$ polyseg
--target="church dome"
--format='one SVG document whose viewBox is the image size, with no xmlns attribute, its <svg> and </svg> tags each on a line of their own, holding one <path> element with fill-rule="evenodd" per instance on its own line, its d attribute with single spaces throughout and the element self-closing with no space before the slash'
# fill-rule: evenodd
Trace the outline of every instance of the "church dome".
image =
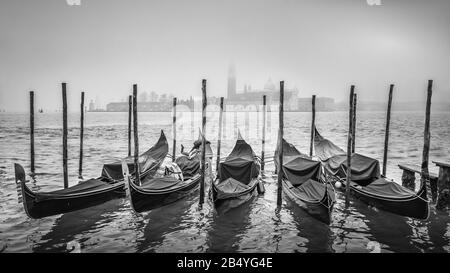
<svg viewBox="0 0 450 273">
<path fill-rule="evenodd" d="M 273 91 L 277 90 L 276 89 L 276 86 L 275 85 L 270 78 L 269 78 L 267 82 L 266 82 L 264 86 L 264 90 Z"/>
</svg>

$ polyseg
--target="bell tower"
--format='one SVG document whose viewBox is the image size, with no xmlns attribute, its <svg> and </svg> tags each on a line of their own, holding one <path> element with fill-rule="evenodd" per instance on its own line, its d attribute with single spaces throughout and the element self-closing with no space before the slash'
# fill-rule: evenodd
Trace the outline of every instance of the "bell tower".
<svg viewBox="0 0 450 273">
<path fill-rule="evenodd" d="M 230 64 L 228 72 L 228 80 L 227 95 L 227 99 L 234 99 L 236 94 L 236 71 L 234 63 Z"/>
</svg>

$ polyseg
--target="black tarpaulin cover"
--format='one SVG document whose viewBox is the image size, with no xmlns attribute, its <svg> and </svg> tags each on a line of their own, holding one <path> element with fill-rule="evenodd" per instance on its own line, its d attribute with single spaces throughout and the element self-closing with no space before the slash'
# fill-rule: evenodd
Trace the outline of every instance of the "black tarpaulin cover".
<svg viewBox="0 0 450 273">
<path fill-rule="evenodd" d="M 347 170 L 347 156 L 344 151 L 330 141 L 322 137 L 316 129 L 315 142 L 314 141 L 315 147 L 316 155 L 321 159 L 328 170 L 335 175 L 341 178 L 345 178 Z M 356 153 L 351 155 L 351 174 L 352 180 L 363 186 L 367 185 L 380 177 L 380 170 L 379 161 L 375 159 Z"/>
<path fill-rule="evenodd" d="M 182 172 L 185 179 L 188 179 L 194 176 L 199 173 L 200 169 L 200 157 L 201 156 L 197 155 L 190 159 L 186 156 L 181 156 L 177 158 L 175 162 L 180 168 Z"/>
<path fill-rule="evenodd" d="M 86 193 L 108 189 L 116 186 L 116 184 L 112 184 L 98 179 L 89 179 L 71 187 L 64 189 L 50 192 L 42 193 L 36 193 L 35 202 L 39 202 L 58 197 L 59 198 L 66 196 L 68 196 Z"/>
<path fill-rule="evenodd" d="M 161 129 L 161 133 L 159 139 L 155 145 L 145 152 L 139 156 L 139 162 L 141 174 L 143 176 L 148 175 L 153 176 L 159 166 L 166 156 L 168 152 L 168 143 L 165 134 Z M 123 179 L 122 166 L 121 160 L 113 163 L 108 164 L 104 164 L 101 176 L 108 179 L 119 180 Z M 127 163 L 130 175 L 134 175 L 134 156 L 124 158 Z"/>
<path fill-rule="evenodd" d="M 293 190 L 297 196 L 303 200 L 307 200 L 311 202 L 318 201 L 322 200 L 325 195 L 325 192 L 327 189 L 326 185 L 317 181 L 310 179 L 306 180 L 301 186 L 296 187 L 295 186 Z M 329 194 L 332 198 L 333 201 L 334 199 L 334 194 Z"/>
<path fill-rule="evenodd" d="M 326 160 L 334 156 L 339 155 L 346 155 L 346 152 L 336 145 L 330 141 L 322 137 L 315 127 L 314 146 L 315 154 L 321 161 Z"/>
<path fill-rule="evenodd" d="M 242 138 L 238 138 L 234 147 L 232 151 L 225 160 L 226 161 L 220 163 L 219 170 L 219 182 L 224 181 L 231 177 L 239 181 L 244 184 L 249 184 L 251 180 L 259 175 L 259 167 L 256 161 L 256 156 L 250 145 L 247 144 Z"/>
<path fill-rule="evenodd" d="M 283 169 L 284 177 L 288 180 L 295 186 L 300 185 L 310 179 L 317 180 L 319 179 L 321 168 L 321 164 L 319 161 L 315 161 L 309 158 L 305 155 L 299 152 L 294 146 L 283 139 Z M 278 156 L 279 152 L 278 149 L 275 152 L 275 160 L 277 171 L 279 168 L 279 163 Z"/>
<path fill-rule="evenodd" d="M 165 177 L 155 178 L 147 180 L 142 182 L 142 188 L 148 190 L 165 190 L 178 187 L 182 185 L 183 183 L 184 182 L 173 177 L 169 177 L 167 176 Z"/>
<path fill-rule="evenodd" d="M 241 182 L 231 177 L 221 182 L 216 186 L 217 191 L 217 195 L 216 198 L 219 199 L 225 199 L 239 196 L 242 193 L 251 188 L 249 185 L 241 183 Z"/>
<path fill-rule="evenodd" d="M 416 196 L 415 192 L 404 187 L 396 183 L 387 180 L 383 178 L 379 178 L 368 185 L 364 187 L 360 187 L 359 190 L 367 193 L 372 195 L 376 195 L 380 197 L 391 198 L 407 198 L 411 197 Z M 354 186 L 358 188 L 357 184 L 353 183 Z"/>
</svg>

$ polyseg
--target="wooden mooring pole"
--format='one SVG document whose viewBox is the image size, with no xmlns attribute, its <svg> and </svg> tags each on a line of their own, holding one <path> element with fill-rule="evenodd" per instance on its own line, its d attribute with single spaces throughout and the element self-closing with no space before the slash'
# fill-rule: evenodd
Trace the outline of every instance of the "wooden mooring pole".
<svg viewBox="0 0 450 273">
<path fill-rule="evenodd" d="M 35 154 L 34 135 L 34 91 L 30 91 L 29 96 L 30 94 L 30 149 L 31 171 L 31 175 L 34 176 L 35 172 Z"/>
<path fill-rule="evenodd" d="M 279 112 L 279 126 L 278 141 L 279 159 L 278 157 L 279 163 L 279 170 L 277 171 L 278 181 L 277 201 L 277 205 L 280 206 L 282 205 L 282 194 L 283 164 L 283 137 L 284 123 L 284 81 L 280 81 L 280 91 Z"/>
<path fill-rule="evenodd" d="M 79 162 L 79 174 L 78 178 L 81 179 L 83 178 L 82 174 L 83 158 L 83 148 L 84 128 L 84 113 L 85 111 L 84 106 L 85 92 L 81 92 L 80 114 L 80 143 Z"/>
<path fill-rule="evenodd" d="M 353 109 L 352 126 L 352 153 L 355 153 L 355 149 L 356 133 L 356 111 L 357 99 L 357 95 L 358 94 L 354 93 L 353 102 Z"/>
<path fill-rule="evenodd" d="M 138 129 L 138 119 L 137 98 L 137 84 L 133 84 L 133 117 L 134 149 L 134 171 L 136 179 L 136 183 L 141 186 L 140 176 L 139 155 L 139 150 Z"/>
<path fill-rule="evenodd" d="M 206 168 L 205 170 L 206 146 L 206 109 L 207 102 L 206 91 L 206 79 L 203 79 L 202 82 L 202 139 L 201 160 L 201 171 L 200 192 L 199 205 L 202 206 L 204 202 L 205 188 L 205 174 Z"/>
<path fill-rule="evenodd" d="M 312 98 L 312 119 L 311 128 L 310 145 L 310 157 L 314 156 L 313 155 L 313 149 L 315 133 L 315 121 L 316 109 L 315 107 L 316 95 L 313 95 Z"/>
<path fill-rule="evenodd" d="M 386 120 L 385 139 L 384 146 L 383 163 L 383 167 L 382 172 L 383 176 L 386 176 L 387 170 L 387 158 L 388 154 L 389 138 L 390 123 L 391 113 L 392 100 L 394 87 L 394 83 L 390 85 L 388 103 Z"/>
<path fill-rule="evenodd" d="M 133 104 L 132 99 L 132 95 L 129 95 L 128 100 L 129 104 L 128 115 L 128 155 L 130 158 L 131 154 L 131 138 L 132 132 L 131 134 L 132 126 L 132 106 Z"/>
<path fill-rule="evenodd" d="M 354 95 L 354 91 L 355 87 L 353 84 L 351 87 L 349 101 L 349 126 L 348 133 L 347 154 L 347 170 L 345 198 L 345 203 L 346 209 L 349 205 L 350 184 L 351 180 L 351 162 L 353 138 L 353 118 L 354 110 L 353 112 Z"/>
<path fill-rule="evenodd" d="M 216 174 L 218 174 L 219 170 L 220 159 L 221 149 L 222 128 L 223 124 L 223 109 L 224 97 L 221 97 L 220 100 L 220 106 L 219 123 L 219 127 L 217 145 L 217 151 L 216 170 Z"/>
<path fill-rule="evenodd" d="M 264 171 L 265 165 L 265 147 L 266 129 L 266 117 L 267 113 L 266 104 L 266 95 L 263 95 L 263 105 L 262 112 L 263 116 L 262 123 L 262 142 L 261 161 L 261 170 Z"/>
<path fill-rule="evenodd" d="M 426 110 L 425 120 L 424 133 L 424 142 L 422 158 L 421 171 L 421 183 L 425 183 L 425 184 L 430 180 L 429 175 L 429 171 L 428 167 L 429 161 L 430 137 L 430 124 L 431 106 L 432 88 L 433 84 L 433 80 L 429 80 L 428 83 L 427 93 Z"/>
<path fill-rule="evenodd" d="M 172 111 L 173 119 L 172 125 L 173 137 L 173 143 L 172 158 L 172 162 L 175 162 L 176 152 L 176 112 L 177 98 L 173 98 L 173 107 Z"/>
<path fill-rule="evenodd" d="M 63 109 L 63 170 L 64 184 L 64 188 L 68 188 L 68 168 L 67 163 L 68 158 L 67 139 L 68 130 L 67 125 L 67 98 L 66 87 L 66 83 L 62 83 L 62 89 Z"/>
</svg>

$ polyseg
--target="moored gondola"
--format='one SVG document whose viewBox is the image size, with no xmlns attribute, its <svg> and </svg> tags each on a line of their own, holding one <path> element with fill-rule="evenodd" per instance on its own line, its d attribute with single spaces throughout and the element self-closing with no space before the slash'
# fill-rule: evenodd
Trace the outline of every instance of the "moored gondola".
<svg viewBox="0 0 450 273">
<path fill-rule="evenodd" d="M 129 188 L 129 195 L 132 208 L 137 212 L 142 212 L 154 209 L 174 202 L 196 192 L 199 188 L 201 178 L 200 171 L 200 153 L 191 153 L 191 155 L 182 155 L 175 159 L 175 164 L 163 164 L 164 160 L 171 160 L 167 158 L 168 148 L 167 141 L 161 144 L 161 152 L 158 159 L 159 162 L 158 167 L 162 166 L 166 171 L 163 173 L 152 173 L 145 176 L 138 182 L 133 177 L 126 173 L 128 168 L 127 164 L 123 163 L 124 176 L 127 177 L 127 185 Z M 210 145 L 206 144 L 206 151 L 211 150 Z M 166 169 L 167 165 L 172 169 Z M 199 150 L 203 149 L 200 146 Z M 210 163 L 207 167 L 210 168 Z"/>
<path fill-rule="evenodd" d="M 104 164 L 102 174 L 99 178 L 82 181 L 75 185 L 65 189 L 48 192 L 33 192 L 26 184 L 26 175 L 23 167 L 19 164 L 14 164 L 16 181 L 18 189 L 22 196 L 22 200 L 25 211 L 29 217 L 36 219 L 82 209 L 101 204 L 112 199 L 117 198 L 125 197 L 125 185 L 122 173 L 122 165 L 117 163 Z M 162 131 L 157 144 L 141 155 L 139 160 L 142 171 L 141 176 L 145 176 L 154 172 L 157 166 L 155 159 L 161 154 L 161 150 L 157 149 L 161 143 L 167 142 L 166 137 Z M 124 159 L 128 166 L 133 166 L 129 157 Z"/>
<path fill-rule="evenodd" d="M 258 186 L 262 188 L 262 182 L 259 175 L 260 173 L 260 164 L 255 154 L 250 145 L 245 142 L 240 134 L 232 151 L 223 162 L 219 164 L 218 172 L 217 176 L 210 189 L 210 197 L 214 204 L 215 209 L 220 213 L 224 213 L 231 209 L 235 208 L 248 201 L 257 195 L 258 190 Z"/>
<path fill-rule="evenodd" d="M 335 201 L 335 194 L 333 186 L 323 180 L 321 162 L 312 160 L 309 156 L 303 154 L 297 150 L 294 146 L 283 139 L 283 167 L 279 167 L 278 154 L 278 148 L 275 152 L 275 165 L 277 173 L 282 169 L 283 175 L 283 191 L 285 195 L 312 216 L 317 219 L 330 225 L 332 212 Z"/>
<path fill-rule="evenodd" d="M 427 219 L 429 215 L 429 202 L 427 199 L 426 185 L 422 182 L 417 192 L 408 189 L 380 175 L 380 169 L 378 160 L 357 153 L 353 153 L 352 158 L 350 192 L 356 197 L 371 206 L 400 215 L 418 219 Z M 330 141 L 322 137 L 316 128 L 314 142 L 316 156 L 322 161 L 327 177 L 341 183 L 344 189 L 346 185 L 346 176 L 347 170 L 346 159 L 347 155 L 343 150 Z"/>
</svg>

